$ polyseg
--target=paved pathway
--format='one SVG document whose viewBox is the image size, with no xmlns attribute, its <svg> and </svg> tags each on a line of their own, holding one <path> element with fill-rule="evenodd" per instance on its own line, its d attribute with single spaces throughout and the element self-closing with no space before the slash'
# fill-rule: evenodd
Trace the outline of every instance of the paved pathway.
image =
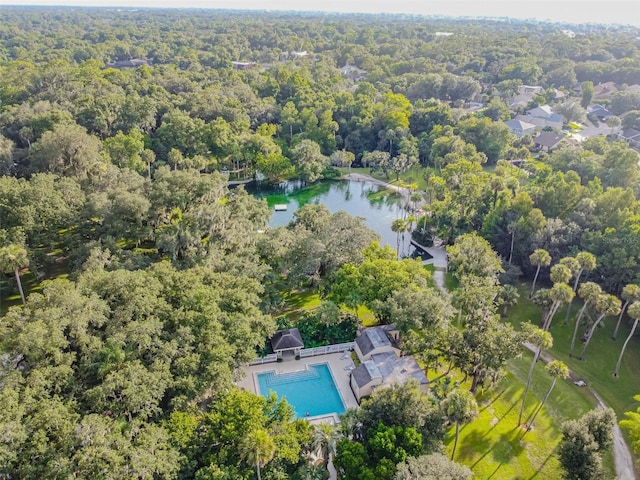
<svg viewBox="0 0 640 480">
<path fill-rule="evenodd" d="M 369 182 L 374 184 L 383 186 L 388 189 L 393 190 L 403 195 L 410 195 L 410 190 L 406 188 L 397 186 L 381 180 L 375 178 L 365 174 L 355 173 L 351 173 L 344 176 L 343 178 L 347 180 L 357 181 L 362 182 Z"/>
<path fill-rule="evenodd" d="M 635 480 L 634 467 L 634 461 L 616 420 L 613 430 L 613 448 L 616 476 L 617 480 Z M 606 404 L 603 400 L 591 387 L 587 386 L 589 390 L 595 397 L 599 408 L 603 409 L 608 408 Z M 540 358 L 543 362 L 547 363 L 555 359 L 546 352 L 542 352 Z M 528 349 L 535 353 L 537 347 L 525 341 L 524 346 Z"/>
<path fill-rule="evenodd" d="M 614 423 L 613 436 L 613 445 L 614 457 L 617 480 L 633 480 L 636 478 L 634 472 L 634 462 L 628 447 L 625 441 L 617 421 Z M 607 406 L 600 396 L 591 388 L 587 386 L 598 402 L 598 407 L 603 409 L 608 407 Z"/>
</svg>

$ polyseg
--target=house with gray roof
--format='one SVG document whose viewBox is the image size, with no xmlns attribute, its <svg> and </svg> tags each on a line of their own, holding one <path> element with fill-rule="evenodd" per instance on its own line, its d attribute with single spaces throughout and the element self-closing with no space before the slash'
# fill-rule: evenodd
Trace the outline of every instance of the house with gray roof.
<svg viewBox="0 0 640 480">
<path fill-rule="evenodd" d="M 560 134 L 553 132 L 541 132 L 537 137 L 533 138 L 533 143 L 536 148 L 541 150 L 547 152 L 558 146 L 561 142 L 566 140 L 564 136 Z"/>
<path fill-rule="evenodd" d="M 104 68 L 126 69 L 127 68 L 137 68 L 143 66 L 148 66 L 149 64 L 147 60 L 141 59 L 130 59 L 126 60 L 122 60 L 106 64 Z"/>
<path fill-rule="evenodd" d="M 508 126 L 511 133 L 515 135 L 519 138 L 525 135 L 532 135 L 535 133 L 536 125 L 520 120 L 515 119 L 503 122 Z"/>
<path fill-rule="evenodd" d="M 388 352 L 394 353 L 395 356 L 400 356 L 401 351 L 397 344 L 397 332 L 393 326 L 385 326 L 381 327 L 374 327 L 365 329 L 361 331 L 359 336 L 355 340 L 355 345 L 354 349 L 361 363 L 370 359 L 373 354 Z"/>
<path fill-rule="evenodd" d="M 624 129 L 617 134 L 618 138 L 628 143 L 630 146 L 638 148 L 640 147 L 640 131 L 632 128 Z"/>
<path fill-rule="evenodd" d="M 603 106 L 598 104 L 590 106 L 587 110 L 587 114 L 597 117 L 599 121 L 603 121 L 605 122 L 614 115 Z"/>
<path fill-rule="evenodd" d="M 547 105 L 542 106 L 530 110 L 524 115 L 517 115 L 514 119 L 524 122 L 535 125 L 537 131 L 543 130 L 544 128 L 549 127 L 553 129 L 561 129 L 565 120 L 562 115 L 553 112 L 553 109 Z"/>
<path fill-rule="evenodd" d="M 351 372 L 350 386 L 358 402 L 363 398 L 369 396 L 378 388 L 383 388 L 396 383 L 403 383 L 411 379 L 416 380 L 425 392 L 428 388 L 428 380 L 422 369 L 415 360 L 413 356 L 408 356 L 398 357 L 393 352 L 373 353 L 370 359 L 363 362 Z"/>
</svg>

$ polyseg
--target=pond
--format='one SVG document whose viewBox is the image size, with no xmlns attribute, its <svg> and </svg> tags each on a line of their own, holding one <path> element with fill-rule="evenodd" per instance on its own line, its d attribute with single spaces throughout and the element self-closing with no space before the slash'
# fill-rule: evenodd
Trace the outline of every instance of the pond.
<svg viewBox="0 0 640 480">
<path fill-rule="evenodd" d="M 391 230 L 391 224 L 393 220 L 403 217 L 403 207 L 405 200 L 403 196 L 382 186 L 368 181 L 336 180 L 318 182 L 310 185 L 297 181 L 290 181 L 277 185 L 272 185 L 257 183 L 246 185 L 247 191 L 258 198 L 265 198 L 273 213 L 269 225 L 273 227 L 284 226 L 293 220 L 294 213 L 304 205 L 310 203 L 323 204 L 333 213 L 343 210 L 353 216 L 363 217 L 367 226 L 376 232 L 380 237 L 381 243 L 396 248 L 396 233 Z M 413 249 L 410 245 L 410 233 L 404 233 L 400 249 L 405 255 L 409 255 Z M 275 205 L 286 205 L 286 211 L 275 211 Z"/>
</svg>

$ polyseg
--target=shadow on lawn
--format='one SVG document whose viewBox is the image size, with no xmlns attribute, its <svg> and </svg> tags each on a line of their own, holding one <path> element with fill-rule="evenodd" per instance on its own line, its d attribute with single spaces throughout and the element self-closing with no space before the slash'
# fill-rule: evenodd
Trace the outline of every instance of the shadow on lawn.
<svg viewBox="0 0 640 480">
<path fill-rule="evenodd" d="M 557 447 L 546 457 L 546 458 L 544 462 L 542 463 L 538 469 L 528 480 L 532 480 L 538 476 L 538 475 L 549 461 L 551 457 L 556 453 Z"/>
</svg>

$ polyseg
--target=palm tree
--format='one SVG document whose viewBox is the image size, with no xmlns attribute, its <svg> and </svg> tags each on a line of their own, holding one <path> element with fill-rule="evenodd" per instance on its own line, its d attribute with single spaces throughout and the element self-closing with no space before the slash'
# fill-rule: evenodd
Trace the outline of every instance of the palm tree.
<svg viewBox="0 0 640 480">
<path fill-rule="evenodd" d="M 508 260 L 508 264 L 511 265 L 512 263 L 512 259 L 515 240 L 515 235 L 518 229 L 518 221 L 515 221 L 508 224 L 507 229 L 508 232 L 511 236 L 510 248 Z"/>
<path fill-rule="evenodd" d="M 565 265 L 561 263 L 551 266 L 550 275 L 551 280 L 554 284 L 561 283 L 568 283 L 573 275 L 571 269 Z"/>
<path fill-rule="evenodd" d="M 531 297 L 531 301 L 541 309 L 542 313 L 541 325 L 543 325 L 545 321 L 547 315 L 554 301 L 551 298 L 549 289 L 544 288 L 535 292 L 535 294 Z"/>
<path fill-rule="evenodd" d="M 529 390 L 535 366 L 543 349 L 548 349 L 552 347 L 553 343 L 553 338 L 550 333 L 528 323 L 525 324 L 523 329 L 528 342 L 535 346 L 536 350 L 529 371 L 526 386 L 522 398 L 521 406 L 518 421 L 518 425 L 521 424 L 524 411 L 526 398 Z"/>
<path fill-rule="evenodd" d="M 549 330 L 553 318 L 557 311 L 561 305 L 569 302 L 575 295 L 575 294 L 569 285 L 563 282 L 554 284 L 549 293 L 549 295 L 553 302 L 547 316 L 544 321 L 543 326 L 543 330 Z"/>
<path fill-rule="evenodd" d="M 455 438 L 451 459 L 453 460 L 457 446 L 459 435 L 460 425 L 469 423 L 478 416 L 478 406 L 475 398 L 471 392 L 460 389 L 454 389 L 441 403 L 442 409 L 450 422 L 455 422 L 456 427 Z"/>
<path fill-rule="evenodd" d="M 406 232 L 408 228 L 407 222 L 403 219 L 397 219 L 392 222 L 391 230 L 397 234 L 397 255 L 399 259 L 400 238 L 400 234 Z"/>
<path fill-rule="evenodd" d="M 564 266 L 569 270 L 571 277 L 567 281 L 574 277 L 574 283 L 573 287 L 574 293 L 576 290 L 576 284 L 575 280 L 579 277 L 577 277 L 580 270 L 580 264 L 577 259 L 577 258 L 569 256 L 561 259 L 559 263 Z M 567 324 L 568 320 L 568 316 L 565 316 L 564 324 Z"/>
<path fill-rule="evenodd" d="M 596 309 L 600 314 L 588 332 L 586 341 L 578 358 L 583 361 L 585 352 L 597 328 L 604 317 L 610 315 L 618 315 L 621 308 L 621 303 L 619 299 L 613 295 L 604 294 L 599 297 L 595 304 Z"/>
<path fill-rule="evenodd" d="M 635 302 L 640 301 L 640 286 L 633 284 L 629 284 L 624 287 L 621 295 L 625 302 L 622 307 L 617 323 L 612 336 L 613 340 L 616 340 L 619 327 L 621 323 L 622 318 L 629 304 Z"/>
<path fill-rule="evenodd" d="M 517 304 L 520 296 L 518 290 L 515 286 L 511 285 L 505 285 L 501 291 L 500 298 L 503 303 L 503 317 L 508 317 L 508 308 Z"/>
<path fill-rule="evenodd" d="M 600 286 L 592 282 L 586 282 L 579 287 L 578 294 L 582 299 L 584 303 L 576 319 L 568 357 L 571 357 L 575 346 L 575 341 L 580 324 L 587 307 L 595 303 L 602 294 L 602 290 Z"/>
<path fill-rule="evenodd" d="M 538 278 L 541 267 L 544 266 L 546 267 L 550 265 L 552 258 L 546 250 L 542 249 L 536 249 L 529 257 L 530 261 L 532 265 L 537 266 L 536 273 L 533 280 L 531 292 L 528 298 L 530 298 L 534 295 L 536 282 Z"/>
<path fill-rule="evenodd" d="M 540 411 L 543 407 L 550 395 L 559 377 L 565 379 L 569 376 L 569 369 L 563 362 L 556 360 L 550 362 L 546 365 L 545 369 L 553 378 L 552 382 L 541 403 L 534 413 L 531 419 L 527 421 L 528 425 L 527 432 L 531 427 L 535 419 Z"/>
<path fill-rule="evenodd" d="M 276 448 L 275 442 L 266 430 L 261 427 L 247 433 L 240 442 L 239 449 L 240 456 L 248 463 L 256 466 L 257 479 L 261 480 L 261 473 L 260 469 L 266 465 L 274 456 Z"/>
<path fill-rule="evenodd" d="M 16 280 L 23 305 L 26 305 L 26 301 L 21 282 L 20 273 L 20 269 L 27 267 L 30 264 L 27 256 L 27 251 L 21 244 L 13 243 L 0 248 L 0 270 L 4 273 L 13 272 Z"/>
<path fill-rule="evenodd" d="M 576 255 L 575 260 L 577 263 L 577 270 L 575 264 L 573 262 L 569 261 L 572 266 L 568 267 L 572 269 L 575 280 L 574 279 L 573 291 L 576 292 L 578 287 L 581 276 L 584 271 L 591 271 L 595 269 L 597 265 L 596 258 L 594 255 L 588 252 L 581 252 Z M 572 300 L 567 307 L 567 309 L 564 324 L 568 326 L 572 302 Z M 573 257 L 568 257 L 567 259 Z"/>
<path fill-rule="evenodd" d="M 319 450 L 324 462 L 324 466 L 328 471 L 330 459 L 335 455 L 337 444 L 341 437 L 341 433 L 336 426 L 326 423 L 322 423 L 315 425 L 312 440 L 312 447 L 314 451 Z"/>
<path fill-rule="evenodd" d="M 613 376 L 617 378 L 619 373 L 619 370 L 624 353 L 628 343 L 631 339 L 635 333 L 638 323 L 640 320 L 640 301 L 636 301 L 629 307 L 628 311 L 630 316 L 635 319 L 630 333 L 625 341 L 623 345 L 614 371 Z"/>
</svg>

